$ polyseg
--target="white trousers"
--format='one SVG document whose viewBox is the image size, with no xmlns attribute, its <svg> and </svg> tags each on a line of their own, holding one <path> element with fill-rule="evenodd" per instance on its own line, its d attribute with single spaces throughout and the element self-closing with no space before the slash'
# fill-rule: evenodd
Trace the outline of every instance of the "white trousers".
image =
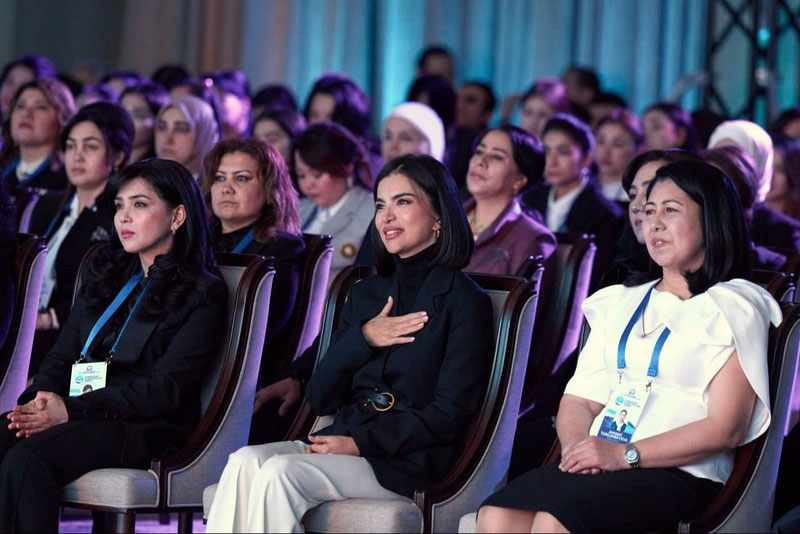
<svg viewBox="0 0 800 534">
<path fill-rule="evenodd" d="M 208 517 L 207 532 L 304 532 L 301 520 L 306 511 L 324 502 L 354 498 L 398 499 L 399 495 L 384 488 L 379 484 L 369 463 L 362 457 L 346 455 L 305 454 L 306 444 L 301 441 L 292 441 L 244 447 L 231 455 L 221 477 Z"/>
</svg>

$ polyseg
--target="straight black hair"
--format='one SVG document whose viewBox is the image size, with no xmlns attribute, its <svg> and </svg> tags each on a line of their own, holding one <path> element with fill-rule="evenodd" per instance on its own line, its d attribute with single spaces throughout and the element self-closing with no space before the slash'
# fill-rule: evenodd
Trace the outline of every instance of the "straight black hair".
<svg viewBox="0 0 800 534">
<path fill-rule="evenodd" d="M 101 133 L 107 149 L 106 153 L 107 163 L 112 166 L 119 153 L 124 154 L 124 158 L 120 165 L 120 169 L 126 165 L 130 156 L 135 131 L 133 122 L 126 110 L 117 104 L 106 102 L 96 102 L 80 108 L 76 114 L 71 118 L 62 131 L 61 136 L 61 149 L 65 152 L 67 141 L 72 129 L 81 122 L 90 122 L 96 126 Z"/>
<path fill-rule="evenodd" d="M 175 310 L 183 303 L 185 295 L 190 292 L 200 292 L 202 302 L 208 302 L 211 298 L 208 278 L 202 274 L 220 276 L 210 243 L 210 234 L 203 197 L 191 173 L 177 162 L 159 159 L 151 159 L 132 164 L 113 175 L 98 202 L 98 207 L 110 215 L 115 212 L 115 198 L 124 185 L 138 178 L 144 180 L 171 209 L 183 204 L 186 214 L 186 220 L 175 233 L 172 248 L 168 253 L 157 256 L 148 274 L 151 280 L 142 308 L 149 314 L 155 316 Z M 138 256 L 125 251 L 116 232 L 112 232 L 108 246 L 90 264 L 87 281 L 81 289 L 82 295 L 92 309 L 101 309 L 111 301 L 118 290 L 140 265 Z"/>
<path fill-rule="evenodd" d="M 487 130 L 476 138 L 473 148 L 473 152 L 489 132 L 496 131 L 503 132 L 508 136 L 512 146 L 512 156 L 515 163 L 520 172 L 527 177 L 528 182 L 520 192 L 524 192 L 543 182 L 542 176 L 545 166 L 545 156 L 543 143 L 539 138 L 523 129 L 515 126 L 506 124 Z"/>
<path fill-rule="evenodd" d="M 735 278 L 749 278 L 751 273 L 751 247 L 744 210 L 741 204 L 738 193 L 729 178 L 718 168 L 699 160 L 686 160 L 667 164 L 659 169 L 646 191 L 648 200 L 655 185 L 662 182 L 671 181 L 699 205 L 705 252 L 704 264 L 696 271 L 683 273 L 692 295 L 701 294 L 717 283 Z M 651 260 L 651 268 L 648 273 L 634 274 L 625 281 L 626 286 L 638 285 L 660 278 L 663 270 Z"/>
<path fill-rule="evenodd" d="M 595 149 L 595 138 L 589 125 L 571 114 L 563 113 L 557 113 L 550 118 L 546 124 L 542 133 L 543 138 L 549 131 L 556 131 L 568 136 L 580 149 L 583 156 L 594 153 Z"/>
<path fill-rule="evenodd" d="M 405 155 L 394 159 L 385 164 L 375 181 L 373 197 L 377 199 L 378 184 L 387 177 L 396 174 L 402 174 L 414 183 L 427 197 L 433 210 L 441 219 L 441 233 L 435 245 L 437 253 L 431 264 L 450 268 L 461 269 L 468 265 L 474 249 L 474 240 L 453 179 L 448 169 L 433 157 L 425 155 Z M 373 246 L 376 253 L 376 265 L 379 274 L 387 275 L 394 272 L 395 264 L 392 256 L 386 249 L 377 229 L 373 228 Z"/>
</svg>

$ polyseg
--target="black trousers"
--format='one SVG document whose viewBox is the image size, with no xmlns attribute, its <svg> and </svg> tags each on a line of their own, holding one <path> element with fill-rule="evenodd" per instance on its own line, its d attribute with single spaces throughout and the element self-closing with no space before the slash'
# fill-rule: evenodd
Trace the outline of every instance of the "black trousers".
<svg viewBox="0 0 800 534">
<path fill-rule="evenodd" d="M 15 431 L 9 430 L 7 417 L 5 413 L 0 418 L 0 520 L 0 532 L 57 532 L 58 528 L 61 487 L 93 469 L 121 467 L 121 453 L 125 439 L 125 427 L 117 421 L 87 420 L 69 421 L 27 438 L 19 439 L 15 437 Z"/>
</svg>

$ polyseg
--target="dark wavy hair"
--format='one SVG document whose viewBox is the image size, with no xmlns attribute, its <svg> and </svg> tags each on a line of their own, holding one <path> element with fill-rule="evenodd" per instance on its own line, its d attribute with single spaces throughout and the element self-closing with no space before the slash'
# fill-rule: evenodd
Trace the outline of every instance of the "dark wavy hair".
<svg viewBox="0 0 800 534">
<path fill-rule="evenodd" d="M 427 155 L 404 155 L 390 161 L 384 165 L 375 182 L 373 196 L 376 201 L 379 183 L 388 176 L 401 173 L 414 183 L 417 188 L 425 193 L 432 208 L 441 219 L 441 233 L 435 245 L 437 253 L 431 264 L 456 269 L 462 269 L 468 265 L 474 249 L 474 239 L 454 181 L 448 169 L 434 158 Z M 392 255 L 386 250 L 372 219 L 372 232 L 373 246 L 376 253 L 376 266 L 379 274 L 392 274 L 396 268 Z"/>
<path fill-rule="evenodd" d="M 744 211 L 737 190 L 729 178 L 718 168 L 699 160 L 688 160 L 670 163 L 658 169 L 653 180 L 648 186 L 646 194 L 648 199 L 655 185 L 661 182 L 672 181 L 699 205 L 705 253 L 703 265 L 695 271 L 683 273 L 692 295 L 701 294 L 717 283 L 735 278 L 749 278 L 751 271 L 750 239 Z M 661 278 L 663 269 L 651 260 L 649 273 L 634 273 L 624 283 L 628 286 L 637 285 Z"/>
<path fill-rule="evenodd" d="M 157 256 L 148 274 L 151 280 L 143 305 L 145 312 L 152 316 L 159 316 L 177 309 L 182 305 L 188 293 L 198 293 L 203 304 L 210 302 L 211 295 L 208 275 L 220 277 L 210 242 L 210 233 L 203 199 L 195 180 L 186 168 L 172 160 L 150 159 L 132 164 L 112 176 L 104 192 L 98 200 L 98 207 L 110 214 L 114 213 L 115 198 L 123 186 L 138 178 L 144 180 L 171 210 L 182 204 L 186 212 L 186 218 L 175 234 L 172 247 L 168 253 Z M 87 281 L 81 288 L 81 295 L 92 309 L 99 310 L 108 305 L 128 278 L 140 268 L 139 255 L 126 253 L 115 231 L 107 246 L 90 263 L 87 273 Z"/>
<path fill-rule="evenodd" d="M 473 148 L 473 153 L 477 146 L 489 132 L 498 131 L 505 133 L 509 138 L 512 148 L 512 157 L 518 169 L 528 180 L 526 186 L 519 192 L 524 192 L 542 183 L 545 164 L 544 146 L 539 138 L 523 129 L 516 126 L 506 124 L 487 130 L 476 138 Z"/>
<path fill-rule="evenodd" d="M 262 112 L 272 111 L 282 109 L 297 111 L 297 105 L 295 97 L 292 93 L 286 86 L 279 84 L 273 84 L 262 88 L 252 97 L 252 108 L 254 109 L 259 107 L 263 108 Z"/>
<path fill-rule="evenodd" d="M 363 140 L 370 137 L 371 117 L 370 119 L 371 107 L 370 99 L 360 86 L 344 74 L 338 73 L 327 73 L 317 79 L 308 98 L 303 113 L 308 121 L 311 103 L 316 95 L 321 93 L 329 95 L 334 99 L 335 105 L 331 121 L 340 124 L 346 128 L 358 138 Z"/>
<path fill-rule="evenodd" d="M 298 137 L 305 130 L 307 126 L 304 116 L 298 112 L 285 108 L 279 108 L 265 111 L 261 113 L 252 121 L 251 132 L 255 128 L 256 124 L 264 120 L 269 120 L 273 121 L 289 136 L 293 144 Z"/>
<path fill-rule="evenodd" d="M 279 230 L 298 235 L 300 231 L 297 208 L 298 194 L 294 188 L 286 165 L 281 154 L 275 149 L 264 142 L 256 139 L 231 139 L 218 142 L 205 157 L 203 163 L 204 180 L 202 190 L 206 205 L 211 207 L 211 190 L 223 156 L 238 152 L 246 154 L 256 162 L 260 181 L 265 193 L 266 200 L 259 217 L 254 226 L 254 236 L 256 241 L 265 243 Z M 209 209 L 209 219 L 212 225 L 219 224 L 217 216 Z"/>
<path fill-rule="evenodd" d="M 665 114 L 677 129 L 683 129 L 685 132 L 685 141 L 681 146 L 676 148 L 693 152 L 697 152 L 700 148 L 695 127 L 691 115 L 681 107 L 675 104 L 667 102 L 660 102 L 650 106 L 642 113 L 642 117 L 652 111 L 659 111 Z"/>
<path fill-rule="evenodd" d="M 175 64 L 165 64 L 160 66 L 152 73 L 151 77 L 152 81 L 162 86 L 168 91 L 174 87 L 186 84 L 191 78 L 189 71 L 182 65 Z"/>
</svg>

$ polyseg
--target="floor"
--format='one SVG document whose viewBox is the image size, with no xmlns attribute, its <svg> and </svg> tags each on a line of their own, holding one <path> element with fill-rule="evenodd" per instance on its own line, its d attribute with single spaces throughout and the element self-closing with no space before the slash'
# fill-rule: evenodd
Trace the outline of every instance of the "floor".
<svg viewBox="0 0 800 534">
<path fill-rule="evenodd" d="M 82 510 L 68 509 L 62 509 L 62 514 L 59 529 L 59 533 L 90 533 L 92 530 L 92 525 L 91 514 Z M 137 517 L 136 524 L 136 533 L 178 533 L 178 527 L 177 515 L 173 514 L 170 517 L 171 521 L 167 524 L 160 523 L 158 515 L 147 514 L 143 514 Z M 205 526 L 202 521 L 200 514 L 196 514 L 193 524 L 193 533 L 200 534 L 205 532 Z"/>
</svg>

